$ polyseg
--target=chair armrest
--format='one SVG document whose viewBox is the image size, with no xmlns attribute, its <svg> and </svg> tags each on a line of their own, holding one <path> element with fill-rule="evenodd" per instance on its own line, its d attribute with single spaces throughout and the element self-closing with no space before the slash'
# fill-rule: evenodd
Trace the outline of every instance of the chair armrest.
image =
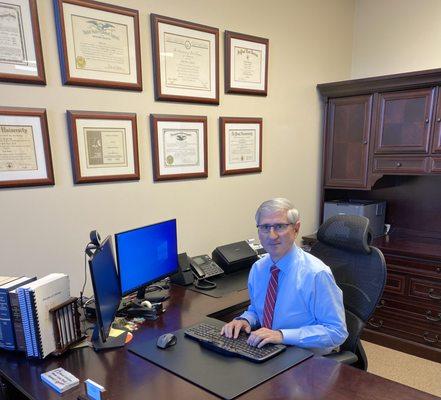
<svg viewBox="0 0 441 400">
<path fill-rule="evenodd" d="M 349 351 L 341 351 L 343 352 L 331 353 L 324 356 L 328 358 L 329 358 L 341 363 L 351 365 L 357 362 L 359 360 L 358 359 L 357 355 Z"/>
</svg>

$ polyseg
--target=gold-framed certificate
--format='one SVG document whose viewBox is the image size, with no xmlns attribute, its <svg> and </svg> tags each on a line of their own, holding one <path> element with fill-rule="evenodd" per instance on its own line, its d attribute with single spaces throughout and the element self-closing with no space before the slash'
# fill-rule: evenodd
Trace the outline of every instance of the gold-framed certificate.
<svg viewBox="0 0 441 400">
<path fill-rule="evenodd" d="M 0 107 L 0 188 L 10 187 L 52 185 L 54 184 L 54 178 L 48 130 L 47 118 L 45 109 Z"/>
<path fill-rule="evenodd" d="M 115 88 L 142 91 L 142 84 L 138 11 L 113 5 L 87 0 L 55 0 L 55 12 L 58 31 L 58 41 L 63 83 L 69 85 L 80 85 Z"/>
<path fill-rule="evenodd" d="M 219 104 L 219 65 L 218 61 L 219 45 L 219 29 L 159 15 L 151 14 L 152 45 L 154 65 L 155 99 L 159 100 Z"/>
<path fill-rule="evenodd" d="M 262 131 L 263 123 L 261 118 L 220 117 L 220 131 L 221 153 L 220 161 L 221 175 L 239 174 L 261 172 L 262 170 Z"/>
<path fill-rule="evenodd" d="M 154 181 L 179 179 L 200 178 L 208 177 L 207 148 L 207 118 L 203 116 L 159 115 L 150 115 L 152 143 Z"/>
<path fill-rule="evenodd" d="M 134 180 L 140 180 L 138 152 L 136 114 L 130 113 L 120 113 L 77 111 L 67 110 L 67 116 L 71 143 L 73 171 L 75 183 L 107 182 L 111 181 Z"/>
<path fill-rule="evenodd" d="M 36 0 L 0 0 L 0 81 L 39 84 L 44 85 L 46 84 L 37 9 Z"/>
<path fill-rule="evenodd" d="M 229 31 L 225 31 L 225 92 L 230 93 L 259 95 L 266 96 L 268 89 L 268 70 L 269 48 L 269 40 L 263 38 Z"/>
</svg>

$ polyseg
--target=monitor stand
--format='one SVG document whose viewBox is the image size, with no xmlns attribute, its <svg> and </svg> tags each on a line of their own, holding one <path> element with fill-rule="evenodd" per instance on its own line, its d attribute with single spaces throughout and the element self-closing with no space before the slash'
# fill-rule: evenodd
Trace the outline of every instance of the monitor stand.
<svg viewBox="0 0 441 400">
<path fill-rule="evenodd" d="M 104 343 L 99 332 L 98 325 L 95 325 L 91 340 L 94 350 L 98 351 L 122 347 L 125 345 L 127 334 L 127 332 L 122 333 L 116 337 L 108 337 Z"/>
<path fill-rule="evenodd" d="M 136 299 L 139 302 L 146 300 L 150 301 L 152 303 L 158 303 L 162 302 L 166 300 L 170 297 L 169 291 L 159 286 L 154 285 L 150 287 L 154 287 L 157 289 L 153 291 L 147 291 L 146 293 L 146 289 L 145 287 L 138 290 L 137 294 Z"/>
</svg>

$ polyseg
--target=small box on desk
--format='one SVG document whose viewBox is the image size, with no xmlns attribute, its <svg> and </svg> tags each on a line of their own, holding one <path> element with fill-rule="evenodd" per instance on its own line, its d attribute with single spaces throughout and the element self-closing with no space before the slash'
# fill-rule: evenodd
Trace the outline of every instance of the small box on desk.
<svg viewBox="0 0 441 400">
<path fill-rule="evenodd" d="M 258 258 L 256 253 L 246 241 L 241 241 L 217 247 L 212 253 L 212 259 L 228 274 L 240 270 L 250 268 Z"/>
</svg>

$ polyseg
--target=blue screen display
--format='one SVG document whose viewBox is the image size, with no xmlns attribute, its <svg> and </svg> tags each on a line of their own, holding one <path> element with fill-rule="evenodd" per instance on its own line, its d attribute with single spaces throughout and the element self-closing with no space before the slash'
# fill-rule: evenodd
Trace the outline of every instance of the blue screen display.
<svg viewBox="0 0 441 400">
<path fill-rule="evenodd" d="M 177 242 L 176 219 L 163 222 L 128 231 L 115 234 L 120 283 L 123 296 L 135 291 L 162 278 L 170 275 L 176 272 L 178 267 Z"/>
<path fill-rule="evenodd" d="M 105 341 L 109 333 L 111 325 L 118 309 L 121 299 L 121 295 L 116 266 L 113 254 L 110 235 L 108 236 L 96 251 L 89 263 L 90 271 L 94 294 L 96 308 L 97 318 L 101 334 L 102 340 Z"/>
</svg>

